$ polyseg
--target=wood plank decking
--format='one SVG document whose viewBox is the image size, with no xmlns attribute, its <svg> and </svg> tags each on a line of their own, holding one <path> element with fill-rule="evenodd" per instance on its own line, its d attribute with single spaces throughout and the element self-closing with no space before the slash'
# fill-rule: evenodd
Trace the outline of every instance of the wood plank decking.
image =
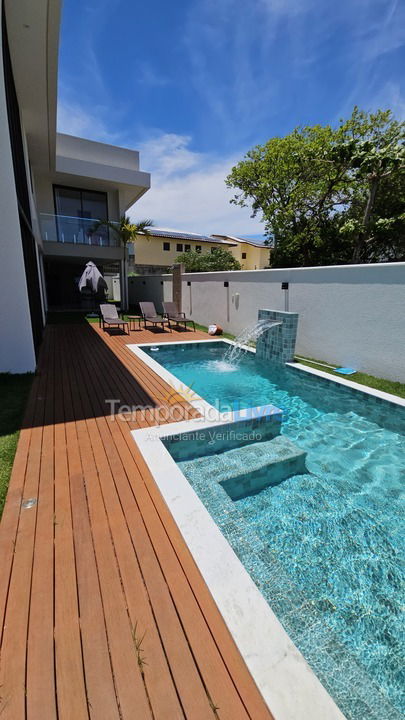
<svg viewBox="0 0 405 720">
<path fill-rule="evenodd" d="M 184 401 L 170 397 L 170 388 L 126 348 L 126 343 L 207 338 L 201 333 L 133 331 L 131 337 L 104 332 L 86 323 L 75 325 L 48 325 L 22 428 L 0 531 L 0 603 L 1 631 L 0 720 L 120 720 L 230 719 L 272 720 L 270 715 L 163 500 L 129 433 L 132 428 L 155 424 L 152 406 L 176 404 L 177 419 L 194 416 L 196 411 Z M 108 399 L 119 399 L 121 404 L 142 406 L 133 417 L 109 417 Z"/>
</svg>

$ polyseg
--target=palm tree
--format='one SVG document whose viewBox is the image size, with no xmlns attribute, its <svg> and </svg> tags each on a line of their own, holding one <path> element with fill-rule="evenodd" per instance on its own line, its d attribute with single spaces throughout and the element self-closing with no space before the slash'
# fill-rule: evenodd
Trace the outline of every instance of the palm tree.
<svg viewBox="0 0 405 720">
<path fill-rule="evenodd" d="M 122 299 L 123 309 L 127 309 L 128 280 L 127 271 L 127 247 L 130 242 L 135 243 L 137 234 L 141 233 L 147 236 L 149 235 L 149 228 L 153 227 L 153 221 L 149 219 L 145 219 L 134 224 L 128 216 L 123 215 L 118 222 L 110 221 L 106 220 L 98 221 L 91 230 L 91 234 L 95 232 L 100 226 L 105 226 L 112 230 L 119 238 L 124 248 L 123 281 L 124 296 Z"/>
</svg>

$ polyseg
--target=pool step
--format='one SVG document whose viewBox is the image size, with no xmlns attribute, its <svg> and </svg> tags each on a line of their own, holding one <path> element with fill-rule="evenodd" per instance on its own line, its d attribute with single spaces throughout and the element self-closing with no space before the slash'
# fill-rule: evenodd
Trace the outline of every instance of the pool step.
<svg viewBox="0 0 405 720">
<path fill-rule="evenodd" d="M 218 481 L 233 500 L 239 499 L 248 495 L 256 493 L 271 485 L 276 485 L 294 475 L 302 474 L 307 472 L 305 464 L 306 452 L 297 447 L 288 437 L 281 435 L 270 440 L 235 449 L 216 455 L 203 457 L 193 461 L 194 469 L 208 479 Z M 181 464 L 187 466 L 188 462 Z M 187 467 L 183 469 L 187 473 Z"/>
</svg>

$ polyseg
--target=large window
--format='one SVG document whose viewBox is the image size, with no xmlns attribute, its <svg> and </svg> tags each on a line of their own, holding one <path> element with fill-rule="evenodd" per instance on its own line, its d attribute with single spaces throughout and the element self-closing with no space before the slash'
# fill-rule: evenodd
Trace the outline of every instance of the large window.
<svg viewBox="0 0 405 720">
<path fill-rule="evenodd" d="M 54 193 L 55 211 L 57 218 L 58 239 L 60 242 L 81 243 L 93 245 L 110 245 L 108 229 L 104 226 L 99 227 L 96 233 L 92 232 L 96 221 L 108 220 L 108 214 L 107 193 L 64 186 L 54 186 Z"/>
</svg>

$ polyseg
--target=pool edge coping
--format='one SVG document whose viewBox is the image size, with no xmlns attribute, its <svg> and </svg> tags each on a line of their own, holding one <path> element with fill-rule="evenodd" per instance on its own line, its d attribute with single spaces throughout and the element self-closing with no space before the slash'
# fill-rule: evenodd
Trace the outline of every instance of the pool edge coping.
<svg viewBox="0 0 405 720">
<path fill-rule="evenodd" d="M 217 419 L 201 423 L 200 418 L 133 430 L 131 433 L 162 495 L 236 645 L 268 707 L 277 720 L 305 720 L 310 717 L 314 720 L 346 720 L 344 715 L 296 646 L 193 488 L 179 468 L 162 441 L 166 437 L 220 426 L 228 423 L 230 418 L 226 415 Z"/>
<path fill-rule="evenodd" d="M 314 368 L 309 367 L 298 362 L 288 362 L 285 366 L 314 375 L 343 386 L 349 387 L 350 389 L 372 396 L 389 403 L 397 405 L 401 407 L 405 407 L 405 398 L 370 387 L 342 377 L 336 377 L 327 372 L 322 371 Z"/>
<path fill-rule="evenodd" d="M 309 716 L 314 720 L 346 720 L 344 715 L 301 653 L 297 648 L 204 505 L 162 442 L 163 438 L 214 427 L 230 422 L 229 413 L 221 413 L 196 393 L 195 399 L 187 401 L 197 410 L 215 411 L 216 415 L 207 421 L 204 417 L 179 421 L 130 431 L 161 493 L 234 641 L 269 709 L 278 720 L 305 720 Z M 160 344 L 156 343 L 127 344 L 128 348 L 150 368 L 173 387 L 185 385 L 142 349 Z M 198 343 L 223 342 L 234 345 L 233 341 L 223 338 L 194 341 Z M 189 341 L 168 341 L 160 345 L 183 345 Z M 255 352 L 254 348 L 245 346 L 248 351 Z"/>
<path fill-rule="evenodd" d="M 405 398 L 401 398 L 400 396 L 385 392 L 343 377 L 337 377 L 331 374 L 302 364 L 298 362 L 285 362 L 287 367 L 308 373 L 343 386 L 349 387 L 353 390 L 369 395 L 401 407 L 405 407 Z M 129 349 L 137 355 L 150 367 L 163 378 L 163 373 L 157 370 L 157 366 L 163 370 L 165 376 L 170 379 L 171 384 L 175 380 L 178 384 L 180 381 L 156 361 L 146 353 L 138 354 L 135 348 L 150 347 L 156 346 L 160 344 L 162 347 L 175 345 L 209 343 L 221 342 L 234 345 L 234 341 L 219 336 L 208 339 L 182 340 L 150 343 L 126 344 Z M 256 353 L 256 348 L 249 346 L 243 345 L 240 347 L 252 353 Z M 198 397 L 201 401 L 207 405 L 213 407 L 202 398 Z M 150 359 L 154 365 L 148 364 Z"/>
</svg>

